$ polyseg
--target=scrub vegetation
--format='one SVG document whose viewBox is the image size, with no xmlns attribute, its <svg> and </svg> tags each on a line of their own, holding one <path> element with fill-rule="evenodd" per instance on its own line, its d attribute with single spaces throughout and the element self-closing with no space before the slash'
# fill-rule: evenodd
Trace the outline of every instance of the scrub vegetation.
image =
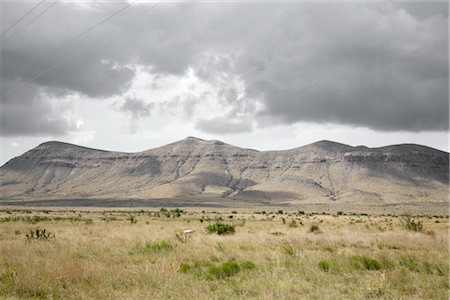
<svg viewBox="0 0 450 300">
<path fill-rule="evenodd" d="M 38 299 L 170 299 L 250 299 L 323 299 L 324 295 L 329 299 L 449 299 L 449 287 L 448 216 L 363 215 L 340 212 L 334 215 L 282 210 L 255 212 L 232 210 L 228 211 L 164 210 L 150 211 L 0 211 L 0 298 L 15 299 L 31 298 Z M 187 232 L 190 238 L 181 239 Z"/>
</svg>

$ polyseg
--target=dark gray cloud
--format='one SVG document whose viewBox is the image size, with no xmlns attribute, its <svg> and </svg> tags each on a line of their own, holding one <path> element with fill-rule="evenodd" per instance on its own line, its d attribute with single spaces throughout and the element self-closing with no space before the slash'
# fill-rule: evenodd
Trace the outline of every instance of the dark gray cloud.
<svg viewBox="0 0 450 300">
<path fill-rule="evenodd" d="M 0 103 L 0 135 L 5 136 L 40 136 L 44 135 L 61 136 L 66 134 L 70 131 L 76 129 L 73 123 L 61 116 L 62 112 L 55 109 L 51 102 L 43 94 L 35 92 L 40 89 L 32 84 L 26 84 L 17 92 L 12 96 L 10 95 L 3 97 Z M 2 87 L 9 88 L 16 86 L 19 82 L 2 81 Z"/>
<path fill-rule="evenodd" d="M 127 113 L 130 113 L 133 119 L 138 119 L 144 117 L 150 116 L 150 113 L 154 106 L 154 104 L 152 103 L 146 103 L 142 100 L 134 98 L 127 98 L 124 103 L 123 103 L 119 109 L 119 111 Z"/>
<path fill-rule="evenodd" d="M 100 26 L 81 39 L 55 51 L 50 51 L 82 30 L 111 14 L 125 4 L 120 2 L 94 4 L 88 9 L 82 9 L 73 3 L 60 3 L 16 37 L 1 45 L 1 82 L 21 83 L 81 49 L 86 49 L 44 75 L 1 98 L 2 112 L 1 135 L 63 134 L 71 129 L 70 122 L 59 116 L 43 93 L 57 98 L 76 93 L 97 99 L 123 94 L 130 86 L 137 65 L 144 66 L 154 75 L 183 75 L 191 67 L 197 76 L 217 88 L 217 98 L 221 105 L 220 117 L 212 119 L 196 115 L 196 109 L 187 110 L 200 130 L 219 133 L 247 131 L 252 127 L 244 120 L 253 118 L 261 126 L 299 122 L 334 123 L 368 127 L 378 130 L 397 131 L 448 130 L 448 4 L 425 1 L 410 3 L 223 3 L 219 5 L 204 3 L 163 3 L 146 16 L 123 28 L 122 24 L 151 4 L 139 4 Z M 1 3 L 2 13 L 1 32 L 32 5 L 11 3 Z M 128 99 L 121 109 L 139 118 L 151 110 L 137 99 Z M 231 79 L 240 81 L 245 91 L 240 93 L 231 83 Z M 2 94 L 16 85 L 2 84 Z M 187 103 L 194 101 L 196 107 L 202 104 L 186 94 Z M 17 120 L 26 116 L 30 125 L 22 125 Z"/>
<path fill-rule="evenodd" d="M 449 17 L 449 5 L 448 1 L 430 1 L 397 1 L 392 3 L 396 6 L 403 9 L 410 14 L 424 19 L 429 18 L 435 16 L 439 16 Z"/>
<path fill-rule="evenodd" d="M 137 132 L 138 128 L 138 123 L 139 119 L 150 116 L 151 110 L 155 107 L 155 103 L 147 103 L 141 99 L 133 98 L 126 98 L 124 103 L 119 107 L 118 111 L 129 114 L 129 132 L 133 134 Z"/>
<path fill-rule="evenodd" d="M 438 14 L 418 18 L 392 6 L 379 7 L 373 4 L 356 5 L 328 4 L 318 4 L 307 7 L 298 6 L 293 10 L 280 13 L 272 31 L 279 31 L 277 43 L 266 43 L 267 38 L 258 34 L 249 44 L 247 54 L 240 56 L 238 64 L 247 86 L 247 96 L 260 100 L 264 107 L 256 113 L 261 126 L 268 126 L 274 123 L 292 124 L 299 121 L 346 124 L 367 127 L 378 130 L 398 131 L 448 130 L 448 17 Z"/>
</svg>

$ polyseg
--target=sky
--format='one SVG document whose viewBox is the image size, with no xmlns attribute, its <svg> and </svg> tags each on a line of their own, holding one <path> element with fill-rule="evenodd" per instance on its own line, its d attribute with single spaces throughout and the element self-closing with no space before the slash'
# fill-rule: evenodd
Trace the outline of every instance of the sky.
<svg viewBox="0 0 450 300">
<path fill-rule="evenodd" d="M 57 140 L 100 149 L 134 152 L 150 149 L 191 136 L 219 140 L 242 147 L 263 150 L 289 149 L 322 140 L 330 140 L 355 146 L 362 145 L 373 147 L 404 143 L 420 144 L 448 151 L 449 115 L 449 62 L 448 1 L 262 1 L 128 1 L 110 1 L 96 2 L 60 0 L 56 2 L 46 1 L 0 2 L 0 140 L 0 165 L 45 141 Z"/>
</svg>

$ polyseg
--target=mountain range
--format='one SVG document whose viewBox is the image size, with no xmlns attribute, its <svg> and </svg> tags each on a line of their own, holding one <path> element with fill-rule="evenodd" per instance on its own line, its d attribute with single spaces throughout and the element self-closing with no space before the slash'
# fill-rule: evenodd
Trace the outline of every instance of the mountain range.
<svg viewBox="0 0 450 300">
<path fill-rule="evenodd" d="M 260 151 L 236 147 L 216 140 L 203 140 L 192 136 L 180 141 L 157 148 L 135 153 L 113 152 L 88 148 L 61 142 L 46 142 L 9 161 L 0 168 L 0 198 L 5 200 L 98 199 L 182 199 L 193 202 L 212 198 L 216 202 L 280 205 L 349 203 L 387 205 L 406 203 L 448 203 L 449 185 L 449 153 L 424 146 L 412 144 L 405 144 L 374 148 L 359 146 L 355 147 L 330 141 L 322 141 L 289 150 L 275 151 Z"/>
</svg>

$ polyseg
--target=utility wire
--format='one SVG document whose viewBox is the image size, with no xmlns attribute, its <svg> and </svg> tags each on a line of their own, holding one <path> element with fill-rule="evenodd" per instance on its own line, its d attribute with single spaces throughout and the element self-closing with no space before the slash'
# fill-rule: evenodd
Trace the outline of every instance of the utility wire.
<svg viewBox="0 0 450 300">
<path fill-rule="evenodd" d="M 134 0 L 136 1 L 129 3 L 112 14 L 93 25 L 80 32 L 75 36 L 65 41 L 56 47 L 53 48 L 47 51 L 47 53 L 52 53 L 72 43 L 78 39 L 79 39 L 88 33 L 92 30 L 101 25 L 112 18 L 121 13 L 132 6 L 137 3 L 138 0 Z M 11 75 L 9 76 L 13 77 L 17 74 L 21 72 L 29 66 L 34 65 L 35 65 L 40 61 L 35 61 L 24 66 L 18 70 L 17 70 Z"/>
<path fill-rule="evenodd" d="M 17 20 L 5 30 L 0 34 L 0 38 L 16 25 L 20 22 L 26 17 L 30 14 L 44 2 L 46 0 L 42 0 L 39 2 L 25 14 L 20 18 Z"/>
<path fill-rule="evenodd" d="M 34 18 L 32 19 L 18 30 L 1 42 L 4 43 L 5 43 L 10 40 L 20 32 L 30 25 L 32 23 L 37 19 L 48 11 L 60 1 L 58 0 L 49 5 L 45 10 L 44 10 L 40 13 Z"/>
<path fill-rule="evenodd" d="M 125 6 L 115 12 L 111 15 L 102 20 L 76 35 L 76 36 L 66 41 L 53 50 L 52 51 L 59 49 L 67 45 L 80 38 L 86 34 L 100 25 L 104 23 L 125 10 L 136 4 L 138 0 L 134 0 L 136 1 L 129 3 Z"/>
<path fill-rule="evenodd" d="M 86 50 L 90 45 L 88 45 L 75 52 L 71 55 L 61 60 L 55 64 L 50 66 L 46 69 L 26 80 L 2 94 L 0 96 L 5 96 L 9 94 L 19 88 L 25 84 L 34 80 L 51 71 L 74 57 L 79 54 Z M 148 13 L 159 5 L 166 0 L 161 0 L 149 8 L 143 11 L 126 22 L 122 26 L 111 31 L 106 35 L 99 40 L 103 40 L 110 36 L 114 33 L 120 30 L 142 16 Z"/>
</svg>

